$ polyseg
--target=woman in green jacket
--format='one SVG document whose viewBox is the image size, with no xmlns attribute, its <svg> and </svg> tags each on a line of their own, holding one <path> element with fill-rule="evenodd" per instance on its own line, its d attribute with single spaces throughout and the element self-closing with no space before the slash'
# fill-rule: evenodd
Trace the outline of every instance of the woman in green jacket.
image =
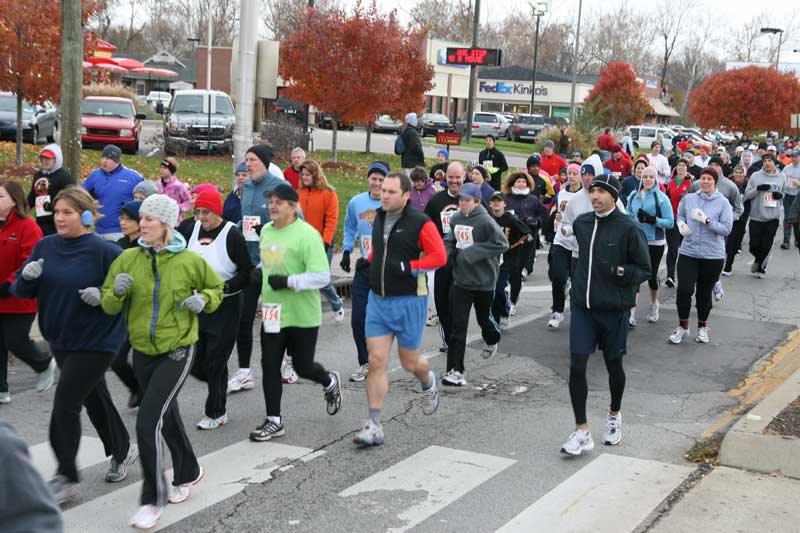
<svg viewBox="0 0 800 533">
<path fill-rule="evenodd" d="M 144 200 L 140 208 L 140 233 L 139 246 L 124 251 L 111 266 L 102 289 L 102 307 L 106 313 L 117 314 L 125 309 L 130 343 L 133 348 L 133 365 L 141 390 L 141 402 L 136 425 L 143 475 L 140 508 L 128 524 L 141 530 L 154 527 L 167 503 L 180 503 L 186 500 L 191 486 L 200 481 L 204 473 L 196 458 L 184 429 L 177 402 L 177 395 L 192 367 L 193 347 L 198 338 L 198 313 L 212 313 L 222 301 L 223 281 L 199 255 L 186 249 L 185 239 L 172 229 L 177 222 L 179 210 L 178 205 L 166 195 L 153 195 Z M 171 491 L 166 484 L 162 434 L 171 454 L 174 476 Z"/>
</svg>

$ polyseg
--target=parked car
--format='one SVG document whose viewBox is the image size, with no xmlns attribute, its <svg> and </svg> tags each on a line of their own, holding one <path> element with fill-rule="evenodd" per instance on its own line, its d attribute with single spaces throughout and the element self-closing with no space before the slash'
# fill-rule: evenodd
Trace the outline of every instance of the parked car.
<svg viewBox="0 0 800 533">
<path fill-rule="evenodd" d="M 662 140 L 666 148 L 671 148 L 671 140 L 677 134 L 670 128 L 665 126 L 647 125 L 631 126 L 627 128 L 631 133 L 633 141 L 634 147 L 644 150 L 649 150 L 651 146 L 652 142 L 656 141 L 659 134 L 662 136 Z"/>
<path fill-rule="evenodd" d="M 35 144 L 44 138 L 49 142 L 55 142 L 54 138 L 58 125 L 58 115 L 56 107 L 47 100 L 44 105 L 31 105 L 24 99 L 22 105 L 22 119 L 23 141 Z M 17 98 L 14 93 L 2 92 L 0 96 L 0 139 L 16 140 L 17 120 Z"/>
<path fill-rule="evenodd" d="M 434 135 L 441 132 L 454 132 L 454 127 L 448 118 L 448 117 L 442 114 L 434 113 L 424 113 L 418 119 L 418 124 L 417 128 L 421 136 L 424 137 L 427 135 Z"/>
<path fill-rule="evenodd" d="M 317 123 L 319 128 L 324 129 L 333 129 L 333 118 L 331 114 L 326 112 L 319 111 L 316 113 L 316 117 Z M 354 131 L 354 124 L 342 121 L 339 121 L 338 130 L 347 130 Z"/>
<path fill-rule="evenodd" d="M 235 124 L 234 108 L 230 98 L 226 93 L 220 91 L 194 90 L 177 91 L 164 115 L 164 149 L 168 154 L 185 153 L 191 150 L 210 150 L 230 153 L 233 148 L 233 132 Z"/>
<path fill-rule="evenodd" d="M 399 133 L 402 127 L 402 122 L 394 119 L 389 115 L 384 114 L 379 116 L 377 115 L 372 127 L 372 132 L 378 132 Z"/>
<path fill-rule="evenodd" d="M 169 106 L 172 97 L 170 93 L 165 91 L 150 91 L 146 98 L 147 104 L 155 111 L 158 103 L 162 103 L 165 108 Z"/>
<path fill-rule="evenodd" d="M 542 115 L 522 114 L 516 114 L 512 119 L 506 133 L 506 138 L 511 141 L 523 142 L 526 141 L 535 141 L 540 133 L 545 127 L 544 117 Z"/>
<path fill-rule="evenodd" d="M 141 113 L 136 113 L 133 101 L 127 98 L 98 96 L 91 96 L 83 99 L 81 106 L 81 142 L 84 147 L 94 146 L 102 147 L 108 144 L 114 144 L 126 152 L 135 154 L 139 148 L 139 140 L 141 129 L 141 122 L 146 116 Z"/>
<path fill-rule="evenodd" d="M 137 107 L 142 107 L 148 105 L 147 96 L 148 95 L 136 95 L 136 101 Z"/>
<path fill-rule="evenodd" d="M 288 115 L 299 115 L 303 113 L 307 110 L 307 104 L 301 103 L 296 103 L 285 97 L 278 97 L 273 104 L 273 110 L 277 113 L 284 113 Z"/>
<path fill-rule="evenodd" d="M 473 112 L 472 137 L 485 137 L 490 134 L 499 137 L 502 129 L 502 124 L 498 113 L 488 112 Z M 467 119 L 467 113 L 463 113 L 460 119 L 455 126 L 455 132 L 463 135 L 465 134 Z"/>
</svg>

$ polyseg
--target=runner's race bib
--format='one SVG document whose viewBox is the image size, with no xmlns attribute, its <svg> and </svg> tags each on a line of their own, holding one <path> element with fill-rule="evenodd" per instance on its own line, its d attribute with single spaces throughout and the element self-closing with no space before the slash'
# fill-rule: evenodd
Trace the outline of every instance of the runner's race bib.
<svg viewBox="0 0 800 533">
<path fill-rule="evenodd" d="M 51 215 L 54 213 L 45 209 L 45 205 L 50 203 L 51 199 L 50 195 L 44 195 L 42 196 L 37 196 L 35 200 L 35 206 L 36 216 L 39 217 Z"/>
<path fill-rule="evenodd" d="M 770 208 L 774 208 L 778 207 L 778 201 L 772 196 L 772 192 L 766 191 L 762 196 L 762 203 L 763 207 Z"/>
<path fill-rule="evenodd" d="M 440 213 L 440 217 L 442 228 L 443 234 L 448 234 L 451 230 L 450 226 L 450 222 L 452 211 L 444 211 Z"/>
<path fill-rule="evenodd" d="M 258 241 L 259 237 L 255 229 L 261 222 L 260 216 L 243 216 L 242 225 L 243 234 L 246 241 Z"/>
<path fill-rule="evenodd" d="M 474 244 L 473 233 L 473 227 L 459 224 L 455 226 L 456 246 L 457 249 L 464 249 L 468 248 Z"/>
<path fill-rule="evenodd" d="M 372 239 L 371 235 L 367 236 L 362 235 L 360 239 L 360 243 L 362 252 L 362 257 L 368 258 L 371 252 Z"/>
<path fill-rule="evenodd" d="M 263 328 L 265 333 L 279 333 L 281 328 L 281 304 L 267 303 L 262 304 L 262 320 Z"/>
</svg>

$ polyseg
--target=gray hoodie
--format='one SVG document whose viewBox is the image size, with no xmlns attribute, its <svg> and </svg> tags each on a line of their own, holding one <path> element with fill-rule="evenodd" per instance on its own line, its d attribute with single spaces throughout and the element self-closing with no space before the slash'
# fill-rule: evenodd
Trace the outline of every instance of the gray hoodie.
<svg viewBox="0 0 800 533">
<path fill-rule="evenodd" d="M 732 208 L 733 221 L 738 220 L 744 211 L 743 201 L 741 193 L 735 183 L 727 177 L 721 175 L 718 180 L 716 187 L 717 191 L 728 200 Z M 700 191 L 700 180 L 695 180 L 690 187 L 688 193 L 696 193 Z"/>
<path fill-rule="evenodd" d="M 764 222 L 772 220 L 778 220 L 781 215 L 782 200 L 775 200 L 772 196 L 772 192 L 786 193 L 787 181 L 783 173 L 776 168 L 775 174 L 769 174 L 762 169 L 752 174 L 748 181 L 744 195 L 745 200 L 751 200 L 751 204 L 750 219 L 755 221 Z M 757 187 L 761 185 L 765 185 L 769 186 L 769 191 L 759 191 Z"/>
<path fill-rule="evenodd" d="M 501 255 L 509 248 L 508 242 L 500 227 L 482 205 L 477 205 L 469 215 L 465 215 L 459 210 L 454 212 L 450 221 L 451 231 L 445 235 L 445 243 L 449 263 L 454 256 L 453 267 L 453 279 L 456 285 L 464 289 L 482 291 L 494 291 L 498 275 Z"/>
</svg>

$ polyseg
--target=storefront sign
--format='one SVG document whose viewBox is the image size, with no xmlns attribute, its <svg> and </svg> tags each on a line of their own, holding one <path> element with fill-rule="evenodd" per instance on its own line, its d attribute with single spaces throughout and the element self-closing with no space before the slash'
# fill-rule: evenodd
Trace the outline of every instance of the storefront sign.
<svg viewBox="0 0 800 533">
<path fill-rule="evenodd" d="M 492 66 L 500 66 L 502 53 L 500 49 L 473 48 L 458 48 L 448 47 L 446 53 L 446 64 L 451 65 L 469 65 Z"/>
<path fill-rule="evenodd" d="M 436 144 L 443 145 L 461 145 L 461 135 L 457 133 L 439 132 L 436 135 Z"/>
<path fill-rule="evenodd" d="M 486 93 L 506 94 L 527 95 L 531 95 L 531 86 L 523 83 L 513 83 L 499 82 L 489 83 L 481 81 L 479 85 L 479 92 Z M 541 86 L 535 88 L 535 96 L 548 96 L 548 88 Z"/>
</svg>

